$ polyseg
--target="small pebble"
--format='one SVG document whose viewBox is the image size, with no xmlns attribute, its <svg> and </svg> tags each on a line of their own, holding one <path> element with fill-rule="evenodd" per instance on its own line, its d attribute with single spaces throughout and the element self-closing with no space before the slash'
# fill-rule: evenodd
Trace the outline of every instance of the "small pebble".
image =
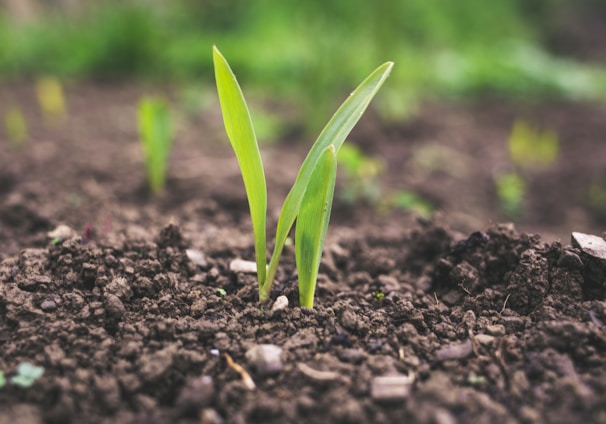
<svg viewBox="0 0 606 424">
<path fill-rule="evenodd" d="M 437 351 L 436 354 L 436 359 L 439 361 L 454 360 L 461 359 L 465 358 L 473 353 L 473 346 L 472 341 L 468 340 L 462 343 L 452 344 Z"/>
<path fill-rule="evenodd" d="M 305 375 L 311 379 L 316 381 L 327 382 L 334 381 L 342 379 L 341 375 L 337 372 L 331 371 L 323 371 L 312 368 L 304 363 L 298 363 L 297 368 Z"/>
<path fill-rule="evenodd" d="M 286 309 L 289 305 L 289 301 L 287 297 L 283 295 L 282 295 L 277 298 L 276 299 L 271 309 L 271 313 Z"/>
<path fill-rule="evenodd" d="M 241 260 L 243 259 L 236 259 L 231 261 L 229 266 L 231 271 L 237 273 L 239 272 L 244 273 L 256 273 L 257 269 L 256 262 Z"/>
<path fill-rule="evenodd" d="M 46 300 L 41 303 L 40 308 L 45 312 L 51 312 L 56 310 L 57 306 L 54 300 Z"/>
<path fill-rule="evenodd" d="M 582 251 L 588 255 L 598 259 L 606 260 L 606 241 L 602 238 L 598 236 L 580 233 L 578 232 L 573 232 L 571 237 L 573 246 L 579 247 Z"/>
<path fill-rule="evenodd" d="M 190 260 L 201 268 L 206 268 L 208 265 L 204 253 L 199 250 L 195 249 L 186 249 L 186 254 Z"/>
<path fill-rule="evenodd" d="M 104 297 L 104 307 L 109 317 L 120 319 L 123 317 L 126 312 L 126 308 L 118 296 L 111 294 L 106 294 Z"/>
<path fill-rule="evenodd" d="M 265 375 L 279 373 L 283 367 L 282 359 L 281 361 L 282 348 L 275 345 L 267 344 L 263 344 L 255 346 L 247 351 L 245 355 L 249 363 L 254 366 L 259 374 Z"/>
<path fill-rule="evenodd" d="M 72 237 L 76 234 L 69 226 L 62 224 L 46 234 L 50 239 L 61 241 L 66 240 Z"/>
<path fill-rule="evenodd" d="M 411 377 L 403 375 L 395 375 L 393 376 L 384 376 L 374 377 L 371 382 L 371 396 L 374 400 L 385 401 L 392 401 L 405 399 L 409 396 L 413 380 Z"/>
</svg>

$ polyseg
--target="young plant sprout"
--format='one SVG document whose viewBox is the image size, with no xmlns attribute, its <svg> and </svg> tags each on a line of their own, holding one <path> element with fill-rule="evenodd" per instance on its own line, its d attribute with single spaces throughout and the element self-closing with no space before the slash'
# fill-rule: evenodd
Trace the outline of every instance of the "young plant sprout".
<svg viewBox="0 0 606 424">
<path fill-rule="evenodd" d="M 138 109 L 138 126 L 140 141 L 143 148 L 148 181 L 151 192 L 156 195 L 162 192 L 165 186 L 166 172 L 172 141 L 172 124 L 168 106 L 164 100 L 156 98 L 146 97 L 139 102 Z"/>
<path fill-rule="evenodd" d="M 266 255 L 266 224 L 267 192 L 264 171 L 257 141 L 250 114 L 240 87 L 229 65 L 217 48 L 213 46 L 213 57 L 217 87 L 226 131 L 239 165 L 247 195 L 253 229 L 260 302 L 268 299 L 281 254 L 290 231 L 296 220 L 295 243 L 295 254 L 299 280 L 299 298 L 301 306 L 313 308 L 317 276 L 332 205 L 336 175 L 336 155 L 348 135 L 388 76 L 393 66 L 392 62 L 385 63 L 370 74 L 345 101 L 333 116 L 321 133 L 302 164 L 296 179 L 283 204 L 277 226 L 274 250 L 268 265 Z"/>
<path fill-rule="evenodd" d="M 4 116 L 5 132 L 11 145 L 16 148 L 23 146 L 27 140 L 28 134 L 26 121 L 24 115 L 19 107 L 13 106 L 6 112 Z"/>
</svg>

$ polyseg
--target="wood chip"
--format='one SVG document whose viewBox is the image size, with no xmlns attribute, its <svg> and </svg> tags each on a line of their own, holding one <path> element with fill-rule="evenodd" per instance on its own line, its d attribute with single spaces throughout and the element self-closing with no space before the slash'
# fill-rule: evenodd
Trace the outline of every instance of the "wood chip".
<svg viewBox="0 0 606 424">
<path fill-rule="evenodd" d="M 227 362 L 228 366 L 241 375 L 242 380 L 247 388 L 252 391 L 256 389 L 256 386 L 249 373 L 240 365 L 234 362 L 230 355 L 224 352 L 224 356 Z"/>
</svg>

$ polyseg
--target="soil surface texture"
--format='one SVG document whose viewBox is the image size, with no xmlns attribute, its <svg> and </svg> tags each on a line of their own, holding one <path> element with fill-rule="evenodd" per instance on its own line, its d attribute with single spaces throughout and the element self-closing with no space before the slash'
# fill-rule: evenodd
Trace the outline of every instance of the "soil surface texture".
<svg viewBox="0 0 606 424">
<path fill-rule="evenodd" d="M 401 210 L 387 210 L 368 203 L 348 204 L 338 197 L 346 182 L 340 177 L 313 309 L 299 308 L 293 246 L 287 245 L 268 305 L 259 305 L 255 274 L 231 270 L 235 259 L 255 260 L 248 208 L 237 165 L 226 141 L 217 107 L 196 116 L 179 115 L 165 194 L 155 197 L 148 194 L 134 111 L 143 87 L 67 86 L 68 114 L 63 118 L 44 117 L 38 110 L 32 88 L 25 84 L 0 89 L 0 105 L 19 104 L 27 120 L 29 140 L 18 148 L 4 137 L 0 145 L 0 367 L 5 380 L 0 392 L 0 423 L 396 423 L 606 423 L 606 261 L 599 249 L 602 238 L 579 237 L 571 244 L 572 231 L 601 235 L 605 212 L 585 204 L 591 185 L 602 183 L 606 144 L 600 142 L 606 131 L 603 106 L 560 104 L 517 106 L 494 102 L 478 104 L 427 104 L 407 123 L 389 124 L 370 113 L 350 137 L 363 151 L 386 162 L 379 186 L 386 192 L 410 188 L 432 201 L 438 211 L 429 219 Z M 517 230 L 500 209 L 493 184 L 494 174 L 510 167 L 505 140 L 518 117 L 559 132 L 561 153 L 553 168 L 525 173 L 529 189 Z M 271 240 L 280 207 L 308 147 L 295 132 L 262 149 L 269 189 L 269 228 Z M 23 384 L 18 368 L 23 362 L 44 368 L 43 375 Z"/>
</svg>

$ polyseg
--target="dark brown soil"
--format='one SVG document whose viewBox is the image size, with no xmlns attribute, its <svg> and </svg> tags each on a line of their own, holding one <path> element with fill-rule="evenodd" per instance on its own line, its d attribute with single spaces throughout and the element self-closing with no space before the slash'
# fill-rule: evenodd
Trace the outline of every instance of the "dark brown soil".
<svg viewBox="0 0 606 424">
<path fill-rule="evenodd" d="M 586 208 L 587 187 L 603 175 L 605 121 L 604 106 L 560 104 L 515 106 L 499 103 L 425 105 L 419 116 L 404 124 L 384 124 L 370 113 L 351 138 L 369 154 L 384 157 L 388 169 L 381 179 L 385 190 L 411 188 L 433 201 L 441 211 L 431 220 L 421 220 L 404 211 L 378 211 L 369 206 L 336 204 L 321 270 L 315 310 L 299 308 L 293 250 L 286 249 L 271 299 L 285 294 L 291 303 L 285 310 L 272 311 L 272 304 L 258 305 L 255 275 L 232 273 L 228 267 L 233 258 L 253 259 L 252 237 L 241 180 L 215 108 L 197 118 L 181 117 L 165 195 L 154 199 L 146 191 L 134 115 L 141 88 L 80 86 L 67 87 L 69 114 L 64 122 L 48 122 L 38 113 L 31 90 L 21 85 L 0 90 L 0 105 L 20 104 L 29 120 L 30 141 L 21 149 L 12 149 L 4 138 L 0 146 L 0 368 L 9 379 L 22 361 L 44 366 L 45 374 L 27 389 L 8 384 L 0 390 L 0 423 L 242 423 L 255 422 L 366 423 L 416 422 L 425 423 L 606 423 L 606 289 L 603 266 L 568 244 L 571 231 L 601 233 L 601 212 Z M 505 143 L 512 123 L 518 116 L 558 131 L 563 149 L 557 164 L 547 171 L 527 173 L 530 192 L 520 228 L 543 236 L 520 233 L 503 221 L 492 183 L 493 174 L 509 167 Z M 282 201 L 305 154 L 306 146 L 293 137 L 263 149 L 270 191 L 270 221 L 275 222 Z M 282 348 L 281 365 L 269 373 L 245 353 L 264 343 Z M 428 171 L 413 160 L 428 146 L 434 148 L 439 165 Z M 223 354 L 249 371 L 257 389 L 251 391 Z M 74 233 L 56 241 L 46 234 L 64 223 Z M 203 255 L 194 262 L 191 249 Z"/>
</svg>

